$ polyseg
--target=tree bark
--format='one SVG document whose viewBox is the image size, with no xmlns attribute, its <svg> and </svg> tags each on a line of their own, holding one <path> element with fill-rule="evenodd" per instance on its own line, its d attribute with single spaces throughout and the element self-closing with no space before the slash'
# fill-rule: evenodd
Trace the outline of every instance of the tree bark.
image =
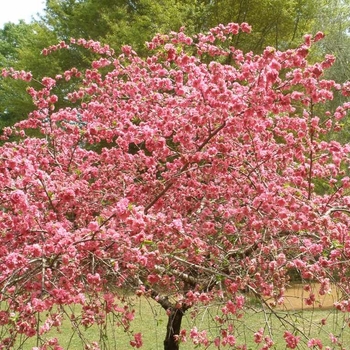
<svg viewBox="0 0 350 350">
<path fill-rule="evenodd" d="M 168 317 L 167 330 L 166 336 L 164 342 L 164 350 L 179 350 L 179 343 L 177 337 L 180 333 L 182 319 L 184 314 L 184 310 L 180 309 L 172 308 Z"/>
</svg>

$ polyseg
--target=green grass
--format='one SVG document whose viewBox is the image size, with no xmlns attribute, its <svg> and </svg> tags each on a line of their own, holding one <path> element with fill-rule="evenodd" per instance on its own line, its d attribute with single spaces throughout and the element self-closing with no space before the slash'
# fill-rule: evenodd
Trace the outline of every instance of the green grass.
<svg viewBox="0 0 350 350">
<path fill-rule="evenodd" d="M 320 338 L 326 345 L 330 345 L 329 334 L 334 334 L 344 344 L 350 344 L 349 316 L 332 309 L 319 309 L 287 312 L 280 310 L 274 313 L 251 302 L 249 307 L 245 310 L 243 318 L 234 321 L 235 331 L 237 338 L 237 345 L 246 344 L 248 349 L 254 350 L 262 347 L 253 342 L 253 334 L 261 327 L 265 328 L 265 335 L 271 335 L 275 343 L 274 349 L 286 349 L 283 337 L 285 329 L 301 336 L 299 349 L 307 349 L 306 343 L 308 338 Z M 153 301 L 142 298 L 137 298 L 133 301 L 136 312 L 136 317 L 132 324 L 132 332 L 142 332 L 144 345 L 141 349 L 150 350 L 159 350 L 163 349 L 167 318 L 163 309 Z M 83 330 L 81 336 L 88 342 L 96 341 L 100 342 L 100 338 L 104 338 L 104 344 L 100 349 L 111 350 L 123 350 L 134 349 L 130 344 L 131 335 L 115 326 L 116 319 L 109 318 L 108 330 L 104 337 L 100 330 L 96 325 Z M 207 307 L 203 307 L 195 318 L 191 319 L 191 309 L 183 320 L 183 328 L 190 328 L 195 326 L 200 330 L 206 330 L 212 340 L 220 333 L 213 319 L 217 315 L 222 313 L 219 305 Z M 64 349 L 84 349 L 84 344 L 76 331 L 73 330 L 69 321 L 65 321 L 59 330 L 53 330 L 46 334 L 47 338 L 57 337 Z M 216 349 L 213 345 L 206 347 L 197 347 L 191 342 L 181 343 L 180 350 L 207 349 Z M 37 345 L 35 339 L 30 338 L 21 346 L 19 341 L 16 349 L 28 350 Z M 333 343 L 331 349 L 342 349 Z M 326 319 L 326 325 L 322 325 L 322 319 Z M 66 313 L 80 312 L 76 309 Z"/>
</svg>

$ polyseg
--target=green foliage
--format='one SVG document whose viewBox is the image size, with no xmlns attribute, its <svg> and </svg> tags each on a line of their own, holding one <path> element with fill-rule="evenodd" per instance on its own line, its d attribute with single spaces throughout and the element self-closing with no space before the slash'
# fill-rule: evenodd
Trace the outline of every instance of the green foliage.
<svg viewBox="0 0 350 350">
<path fill-rule="evenodd" d="M 57 37 L 63 40 L 67 40 L 71 37 L 97 40 L 103 42 L 107 42 L 118 51 L 122 45 L 128 44 L 133 46 L 138 52 L 142 52 L 145 42 L 149 40 L 158 32 L 168 32 L 172 30 L 177 31 L 180 27 L 184 25 L 191 31 L 197 30 L 197 24 L 202 15 L 205 7 L 200 0 L 191 1 L 163 0 L 158 1 L 146 0 L 138 0 L 134 1 L 122 0 L 116 0 L 112 1 L 104 0 L 67 1 L 57 0 L 48 0 L 46 15 L 43 21 L 55 32 Z"/>
<path fill-rule="evenodd" d="M 250 36 L 238 35 L 235 39 L 234 46 L 242 49 L 246 51 L 260 52 L 267 46 L 272 46 L 281 50 L 299 45 L 302 37 L 306 33 L 310 31 L 315 20 L 315 14 L 317 13 L 316 2 L 311 0 L 244 0 L 240 1 L 230 0 L 215 0 L 209 2 L 206 21 L 206 25 L 211 27 L 219 23 L 235 22 L 239 23 L 243 22 L 247 22 L 254 28 Z"/>
<path fill-rule="evenodd" d="M 38 23 L 27 24 L 22 21 L 18 24 L 7 23 L 0 31 L 0 68 L 10 67 L 21 70 L 31 71 L 34 79 L 29 86 L 39 87 L 37 80 L 43 77 L 43 75 L 56 75 L 61 69 L 61 60 L 58 56 L 56 62 L 53 56 L 49 58 L 40 55 L 42 48 L 57 42 L 57 38 L 53 35 L 51 31 Z M 29 84 L 23 81 L 7 79 L 0 79 L 0 126 L 12 125 L 13 123 L 26 117 L 34 107 L 30 96 L 25 92 Z"/>
<path fill-rule="evenodd" d="M 332 79 L 338 82 L 344 82 L 350 80 L 350 38 L 348 30 L 350 23 L 350 0 L 321 0 L 319 3 L 319 10 L 316 16 L 316 20 L 314 26 L 314 32 L 318 30 L 322 31 L 326 34 L 325 38 L 316 44 L 313 49 L 312 54 L 315 61 L 323 58 L 325 53 L 334 55 L 337 58 L 335 64 L 326 72 L 325 77 L 328 79 Z M 350 138 L 349 132 L 350 128 L 349 121 L 345 120 L 345 124 L 343 130 L 339 133 L 335 133 L 329 136 L 336 139 L 341 142 L 348 142 Z M 339 94 L 335 94 L 333 101 L 328 102 L 325 108 L 331 109 L 345 102 L 348 98 Z"/>
</svg>

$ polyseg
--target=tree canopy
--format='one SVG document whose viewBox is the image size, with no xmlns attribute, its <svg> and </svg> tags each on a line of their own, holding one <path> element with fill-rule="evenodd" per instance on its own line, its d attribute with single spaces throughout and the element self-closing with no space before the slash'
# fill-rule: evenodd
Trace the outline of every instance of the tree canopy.
<svg viewBox="0 0 350 350">
<path fill-rule="evenodd" d="M 21 140 L 5 143 L 0 150 L 1 197 L 0 230 L 1 347 L 10 348 L 19 336 L 36 337 L 39 349 L 58 347 L 57 340 L 50 339 L 48 330 L 61 324 L 65 318 L 64 307 L 74 304 L 81 305 L 81 316 L 72 314 L 69 318 L 75 328 L 98 324 L 102 335 L 91 348 L 103 348 L 106 314 L 114 313 L 120 321 L 118 325 L 131 333 L 133 314 L 122 295 L 124 290 L 146 298 L 152 298 L 164 308 L 169 319 L 164 344 L 164 350 L 175 350 L 187 339 L 196 345 L 244 348 L 235 338 L 235 323 L 243 316 L 247 290 L 253 293 L 259 302 L 276 314 L 275 306 L 283 303 L 285 291 L 295 273 L 307 284 L 316 281 L 320 283 L 319 294 L 329 293 L 332 283 L 342 290 L 343 298 L 334 306 L 347 313 L 349 302 L 349 229 L 350 179 L 348 175 L 350 145 L 326 140 L 324 136 L 339 129 L 350 107 L 348 102 L 318 114 L 336 94 L 350 95 L 349 83 L 340 84 L 324 78 L 324 72 L 334 64 L 335 57 L 327 54 L 321 62 L 311 64 L 306 60 L 312 44 L 323 38 L 323 34 L 308 35 L 300 47 L 283 51 L 268 47 L 261 54 L 245 53 L 233 46 L 237 35 L 249 34 L 251 27 L 246 23 L 213 27 L 208 33 L 187 36 L 184 31 L 156 35 L 148 44 L 149 55 L 141 57 L 129 46 L 123 46 L 120 56 L 108 46 L 91 40 L 73 39 L 69 45 L 63 42 L 45 49 L 44 56 L 61 50 L 74 55 L 78 47 L 88 49 L 98 56 L 87 69 L 80 70 L 75 67 L 51 78 L 43 77 L 39 89 L 28 88 L 36 107 L 27 119 L 5 130 L 5 136 L 17 135 Z M 218 327 L 217 337 L 209 338 L 205 331 L 181 329 L 181 319 L 188 310 L 196 311 L 196 305 L 221 302 L 220 313 L 215 317 Z M 293 349 L 298 345 L 311 348 L 321 341 L 297 335 L 300 328 L 285 315 L 279 319 L 285 330 L 285 346 Z M 274 340 L 269 330 L 257 325 L 255 341 L 265 349 L 272 348 Z M 3 77 L 29 81 L 32 74 L 23 71 L 3 70 Z M 73 104 L 59 109 L 58 84 L 67 81 L 65 104 Z M 309 286 L 305 303 L 312 306 L 315 302 L 315 291 Z M 142 347 L 142 334 L 136 334 L 129 344 L 137 348 Z M 25 136 L 26 131 L 34 128 L 41 131 L 41 138 Z"/>
</svg>

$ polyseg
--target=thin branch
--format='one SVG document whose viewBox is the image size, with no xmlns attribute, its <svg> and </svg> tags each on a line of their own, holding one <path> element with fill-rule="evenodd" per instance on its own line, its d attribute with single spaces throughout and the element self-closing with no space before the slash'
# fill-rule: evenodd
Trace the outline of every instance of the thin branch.
<svg viewBox="0 0 350 350">
<path fill-rule="evenodd" d="M 306 338 L 304 339 L 309 339 L 309 338 L 302 329 L 299 328 L 296 324 L 296 322 L 289 321 L 288 319 L 285 319 L 285 317 L 281 317 L 269 304 L 254 288 L 249 285 L 246 287 L 251 290 L 255 297 L 257 297 L 262 304 L 266 306 L 271 313 L 279 320 L 282 325 L 285 324 L 287 324 L 292 327 L 301 334 Z"/>
<path fill-rule="evenodd" d="M 233 279 L 233 277 L 223 272 L 222 272 L 215 270 L 210 269 L 203 266 L 198 265 L 187 261 L 181 258 L 169 254 L 166 256 L 170 257 L 175 260 L 191 267 L 193 267 L 199 270 L 209 273 L 209 274 L 218 276 L 225 277 L 231 280 Z"/>
<path fill-rule="evenodd" d="M 311 125 L 310 127 L 310 147 L 309 164 L 308 183 L 308 200 L 311 200 L 312 194 L 312 177 L 314 160 L 313 157 L 314 157 L 313 146 L 314 135 L 314 131 L 311 130 Z M 311 101 L 310 112 L 310 118 L 313 117 L 314 113 L 313 112 L 313 105 Z"/>
<path fill-rule="evenodd" d="M 332 208 L 327 211 L 323 216 L 328 216 L 333 213 L 336 212 L 343 212 L 347 214 L 350 214 L 350 212 L 349 208 L 343 207 L 334 207 L 336 208 Z"/>
<path fill-rule="evenodd" d="M 172 270 L 171 273 L 173 275 L 181 279 L 185 282 L 193 286 L 194 288 L 198 283 L 198 279 L 194 278 L 194 277 L 182 272 L 180 272 L 176 270 Z M 158 266 L 156 264 L 155 268 L 158 272 L 162 273 L 166 273 L 167 271 L 164 267 Z"/>
<path fill-rule="evenodd" d="M 43 181 L 40 177 L 37 177 L 37 178 L 43 187 L 45 193 L 48 199 L 50 205 L 54 212 L 57 214 L 58 212 L 55 206 L 52 201 L 50 194 L 49 194 Z"/>
</svg>

